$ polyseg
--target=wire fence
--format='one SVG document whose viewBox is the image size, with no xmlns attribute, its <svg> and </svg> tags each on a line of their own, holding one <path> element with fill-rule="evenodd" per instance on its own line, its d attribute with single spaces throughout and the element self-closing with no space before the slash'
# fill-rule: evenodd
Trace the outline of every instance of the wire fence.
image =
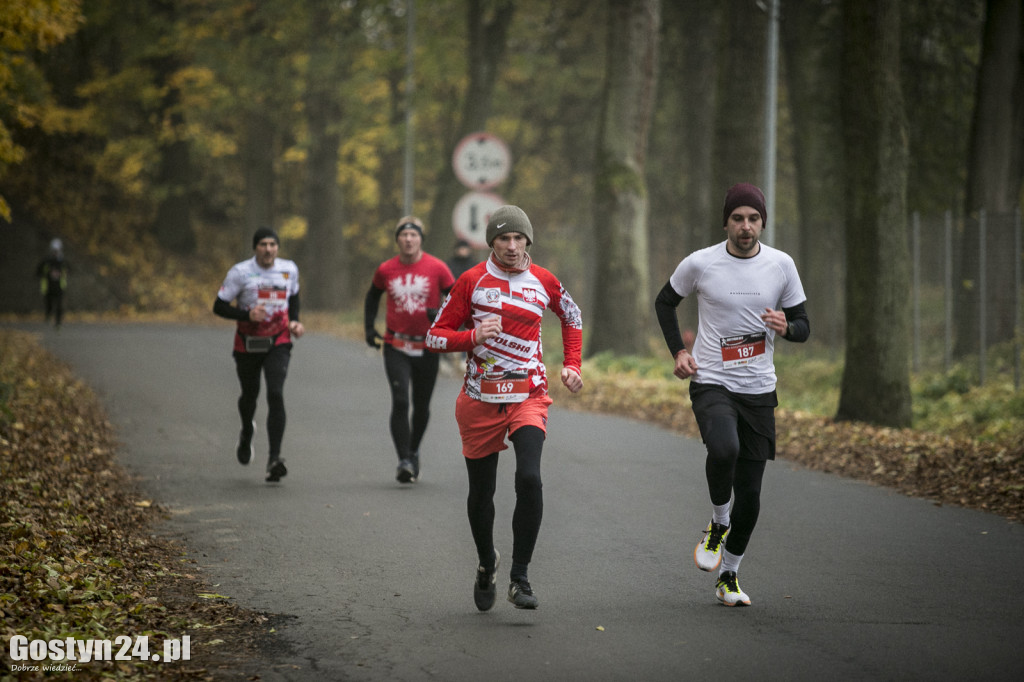
<svg viewBox="0 0 1024 682">
<path fill-rule="evenodd" d="M 977 354 L 977 381 L 983 385 L 988 381 L 990 370 L 1011 373 L 1015 389 L 1020 391 L 1022 378 L 1022 269 L 1024 259 L 1020 208 L 1011 213 L 993 213 L 982 210 L 956 224 L 951 210 L 935 217 L 912 214 L 910 235 L 912 260 L 913 372 L 942 369 L 950 371 L 956 359 Z M 1012 356 L 1008 361 L 994 362 L 993 349 L 1011 348 Z"/>
</svg>

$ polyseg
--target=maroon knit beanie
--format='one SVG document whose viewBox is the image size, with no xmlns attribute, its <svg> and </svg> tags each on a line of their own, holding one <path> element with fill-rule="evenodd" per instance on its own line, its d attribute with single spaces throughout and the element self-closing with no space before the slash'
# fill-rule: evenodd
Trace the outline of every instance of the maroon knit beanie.
<svg viewBox="0 0 1024 682">
<path fill-rule="evenodd" d="M 767 214 L 764 195 L 760 189 L 753 184 L 745 183 L 739 183 L 729 189 L 726 195 L 723 212 L 723 225 L 728 223 L 729 217 L 736 208 L 743 206 L 751 207 L 758 211 L 761 217 L 763 229 L 767 227 Z"/>
</svg>

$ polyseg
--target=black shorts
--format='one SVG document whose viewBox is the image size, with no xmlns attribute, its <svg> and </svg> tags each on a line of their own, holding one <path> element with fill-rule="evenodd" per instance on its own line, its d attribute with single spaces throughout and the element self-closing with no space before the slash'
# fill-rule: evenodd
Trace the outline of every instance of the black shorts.
<svg viewBox="0 0 1024 682">
<path fill-rule="evenodd" d="M 695 383 L 691 380 L 689 390 L 692 407 L 702 438 L 706 442 L 712 417 L 726 417 L 735 420 L 740 446 L 739 458 L 758 461 L 774 460 L 776 451 L 775 408 L 778 404 L 776 391 L 762 394 L 743 394 L 730 391 L 719 385 Z"/>
</svg>

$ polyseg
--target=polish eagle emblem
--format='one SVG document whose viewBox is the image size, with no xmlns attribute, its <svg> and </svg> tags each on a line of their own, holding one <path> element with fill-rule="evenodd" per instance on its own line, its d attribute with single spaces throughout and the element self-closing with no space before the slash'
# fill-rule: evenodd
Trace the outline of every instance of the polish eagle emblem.
<svg viewBox="0 0 1024 682">
<path fill-rule="evenodd" d="M 430 280 L 426 275 L 406 274 L 391 279 L 388 284 L 389 294 L 396 304 L 398 308 L 404 312 L 412 314 L 425 311 L 428 296 L 430 289 Z"/>
</svg>

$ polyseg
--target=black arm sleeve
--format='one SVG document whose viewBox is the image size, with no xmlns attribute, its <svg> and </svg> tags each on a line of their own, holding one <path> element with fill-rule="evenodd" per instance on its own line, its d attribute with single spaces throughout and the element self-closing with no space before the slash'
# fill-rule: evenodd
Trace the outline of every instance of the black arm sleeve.
<svg viewBox="0 0 1024 682">
<path fill-rule="evenodd" d="M 426 310 L 427 317 L 431 323 L 435 320 L 439 312 L 439 308 L 434 308 L 428 307 Z M 453 287 L 449 287 L 440 290 L 440 302 L 443 304 Z"/>
<path fill-rule="evenodd" d="M 667 282 L 655 299 L 655 309 L 658 321 L 669 350 L 673 357 L 685 348 L 681 334 L 676 313 L 676 309 L 683 299 L 673 288 L 670 282 Z"/>
<path fill-rule="evenodd" d="M 368 330 L 374 328 L 375 322 L 380 300 L 384 293 L 384 289 L 379 289 L 371 284 L 366 296 L 364 306 L 364 329 Z"/>
<path fill-rule="evenodd" d="M 245 321 L 249 320 L 249 312 L 232 305 L 228 302 L 216 297 L 213 307 L 213 312 L 219 316 L 228 319 L 240 321 Z"/>
<path fill-rule="evenodd" d="M 301 306 L 299 294 L 297 293 L 289 297 L 288 302 L 288 309 L 289 321 L 299 321 L 300 317 Z"/>
<path fill-rule="evenodd" d="M 809 337 L 810 332 L 809 323 L 809 319 L 806 312 L 804 301 L 795 306 L 787 308 L 783 308 L 789 327 L 786 334 L 783 338 L 793 342 L 805 342 Z"/>
</svg>

